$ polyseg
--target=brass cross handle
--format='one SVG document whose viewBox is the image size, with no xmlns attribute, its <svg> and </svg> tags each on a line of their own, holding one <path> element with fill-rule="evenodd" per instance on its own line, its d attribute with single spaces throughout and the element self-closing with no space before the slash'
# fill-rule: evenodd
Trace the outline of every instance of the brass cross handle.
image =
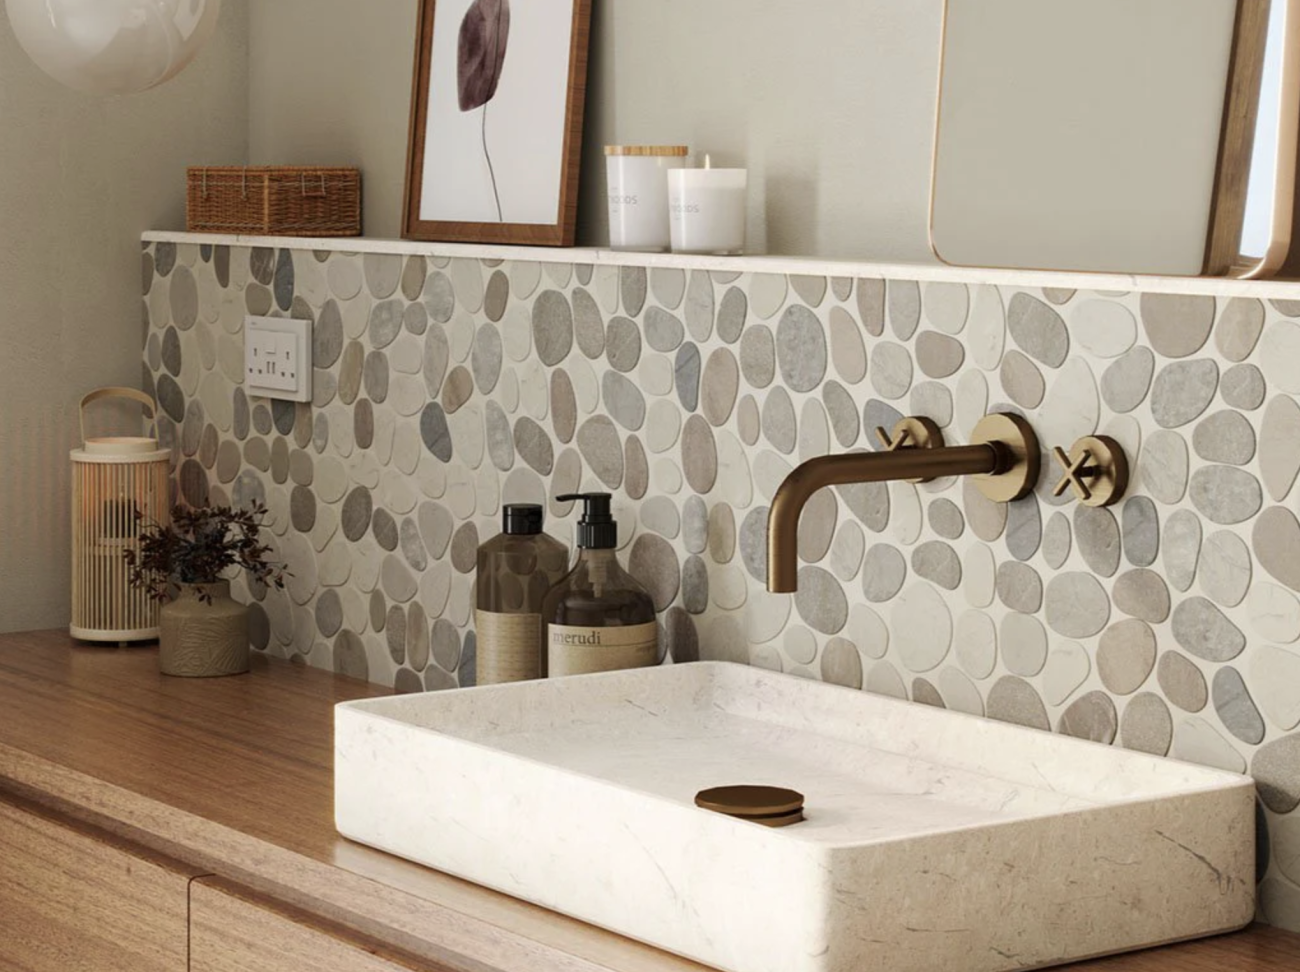
<svg viewBox="0 0 1300 972">
<path fill-rule="evenodd" d="M 900 420 L 895 426 L 892 433 L 879 426 L 875 428 L 875 433 L 885 450 L 892 452 L 908 448 L 937 448 L 945 445 L 942 432 L 936 423 L 925 417 L 911 417 Z"/>
<path fill-rule="evenodd" d="M 1060 497 L 1068 490 L 1072 490 L 1080 502 L 1091 507 L 1103 507 L 1112 505 L 1120 500 L 1128 488 L 1129 472 L 1127 459 L 1120 444 L 1112 438 L 1104 436 L 1090 436 L 1079 439 L 1068 454 L 1058 446 L 1052 451 L 1065 473 L 1053 491 L 1053 496 Z"/>
</svg>

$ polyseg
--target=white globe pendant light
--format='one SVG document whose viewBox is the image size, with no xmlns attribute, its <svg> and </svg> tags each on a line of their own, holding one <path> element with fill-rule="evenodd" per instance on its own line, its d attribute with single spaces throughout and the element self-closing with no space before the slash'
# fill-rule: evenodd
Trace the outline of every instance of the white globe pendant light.
<svg viewBox="0 0 1300 972">
<path fill-rule="evenodd" d="M 8 16 L 19 44 L 44 72 L 68 87 L 95 94 L 128 94 L 145 90 L 167 81 L 187 66 L 215 29 L 221 0 L 5 0 Z"/>
</svg>

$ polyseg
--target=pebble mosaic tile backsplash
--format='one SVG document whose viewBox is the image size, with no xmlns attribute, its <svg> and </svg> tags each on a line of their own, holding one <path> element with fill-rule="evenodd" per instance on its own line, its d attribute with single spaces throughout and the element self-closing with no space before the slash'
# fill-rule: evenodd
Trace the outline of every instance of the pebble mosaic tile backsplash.
<svg viewBox="0 0 1300 972">
<path fill-rule="evenodd" d="M 154 242 L 144 246 L 145 384 L 162 406 L 161 434 L 176 455 L 178 493 L 190 503 L 265 501 L 276 546 L 293 571 L 286 591 L 237 589 L 252 605 L 255 648 L 415 692 L 474 684 L 473 577 L 477 544 L 497 531 L 502 502 L 545 502 L 552 534 L 571 544 L 576 510 L 551 498 L 581 488 L 613 491 L 624 560 L 654 594 L 667 659 L 734 661 L 1251 774 L 1259 781 L 1261 909 L 1267 920 L 1300 930 L 1300 497 L 1300 301 L 619 267 Z M 818 493 L 801 520 L 799 593 L 773 596 L 764 590 L 767 503 L 798 462 L 833 451 L 881 448 L 873 431 L 914 413 L 935 419 L 953 444 L 990 410 L 1029 416 L 1046 450 L 1098 431 L 1121 441 L 1135 470 L 1129 497 L 1113 509 L 1091 509 L 1050 493 L 1060 473 L 1048 459 L 1037 495 L 1006 507 L 988 502 L 968 481 L 850 486 Z M 314 402 L 298 406 L 244 395 L 242 329 L 246 313 L 313 319 Z"/>
</svg>

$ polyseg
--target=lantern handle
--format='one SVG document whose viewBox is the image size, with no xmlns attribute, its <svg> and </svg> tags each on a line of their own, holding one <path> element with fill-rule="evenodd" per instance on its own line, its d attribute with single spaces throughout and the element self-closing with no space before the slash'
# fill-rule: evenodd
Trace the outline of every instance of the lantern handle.
<svg viewBox="0 0 1300 972">
<path fill-rule="evenodd" d="M 145 393 L 136 389 L 125 387 L 105 387 L 86 394 L 80 402 L 79 411 L 81 430 L 83 444 L 87 442 L 85 423 L 85 411 L 88 405 L 107 398 L 119 398 L 131 400 L 147 407 L 149 411 L 150 430 L 153 437 L 157 438 L 157 407 L 153 398 Z"/>
</svg>

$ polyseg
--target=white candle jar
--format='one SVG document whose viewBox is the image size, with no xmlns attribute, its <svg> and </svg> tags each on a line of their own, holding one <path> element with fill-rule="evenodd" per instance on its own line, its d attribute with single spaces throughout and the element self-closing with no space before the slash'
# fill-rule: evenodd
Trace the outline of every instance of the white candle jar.
<svg viewBox="0 0 1300 972">
<path fill-rule="evenodd" d="M 743 254 L 746 230 L 747 169 L 683 169 L 669 173 L 669 204 L 672 250 L 676 253 L 734 255 Z"/>
<path fill-rule="evenodd" d="M 610 247 L 617 250 L 648 252 L 662 252 L 670 249 L 670 236 L 666 172 L 684 166 L 688 150 L 686 146 L 605 146 L 609 209 Z"/>
</svg>

